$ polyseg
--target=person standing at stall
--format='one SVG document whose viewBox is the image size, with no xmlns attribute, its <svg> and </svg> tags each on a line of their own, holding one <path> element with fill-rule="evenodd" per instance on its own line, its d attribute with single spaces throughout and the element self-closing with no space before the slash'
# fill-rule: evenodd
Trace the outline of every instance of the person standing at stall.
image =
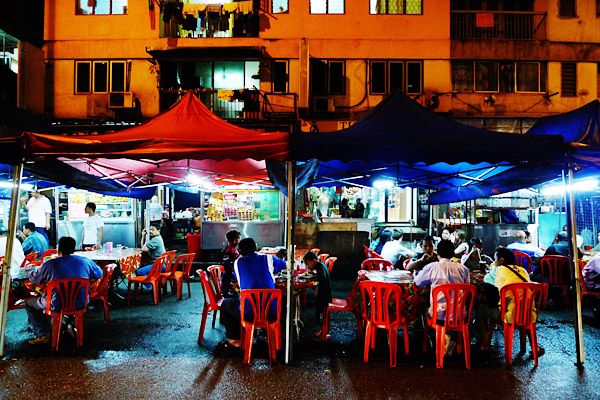
<svg viewBox="0 0 600 400">
<path fill-rule="evenodd" d="M 48 241 L 48 232 L 50 228 L 50 217 L 52 210 L 49 199 L 36 190 L 32 190 L 31 193 L 31 198 L 23 205 L 28 212 L 29 222 L 35 223 L 36 231 L 43 235 Z"/>
<path fill-rule="evenodd" d="M 101 217 L 95 214 L 96 206 L 93 202 L 86 203 L 85 212 L 88 216 L 83 222 L 83 231 L 81 243 L 82 243 L 82 249 L 92 248 L 97 250 L 102 248 L 102 240 L 104 223 Z"/>
</svg>

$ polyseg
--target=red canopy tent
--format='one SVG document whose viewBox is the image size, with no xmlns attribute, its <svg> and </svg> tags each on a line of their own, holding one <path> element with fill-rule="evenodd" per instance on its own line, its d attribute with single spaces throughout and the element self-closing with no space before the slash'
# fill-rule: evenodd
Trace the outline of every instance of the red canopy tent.
<svg viewBox="0 0 600 400">
<path fill-rule="evenodd" d="M 268 184 L 264 159 L 286 160 L 290 157 L 289 132 L 261 132 L 245 129 L 227 122 L 217 117 L 194 94 L 188 93 L 169 109 L 142 125 L 109 134 L 78 136 L 62 136 L 42 134 L 28 132 L 24 134 L 24 151 L 26 159 L 37 157 L 56 157 L 85 172 L 108 179 L 114 179 L 132 186 L 145 186 L 163 183 L 185 184 L 185 178 L 189 169 L 199 179 L 210 179 L 211 183 L 219 185 L 224 184 L 249 183 Z"/>
</svg>

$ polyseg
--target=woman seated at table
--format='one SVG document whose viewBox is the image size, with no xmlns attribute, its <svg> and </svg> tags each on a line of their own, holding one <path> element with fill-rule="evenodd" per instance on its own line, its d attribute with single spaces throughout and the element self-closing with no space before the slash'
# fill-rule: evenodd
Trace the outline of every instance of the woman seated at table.
<svg viewBox="0 0 600 400">
<path fill-rule="evenodd" d="M 331 285 L 330 276 L 327 268 L 323 262 L 318 260 L 318 257 L 314 252 L 308 251 L 303 258 L 306 268 L 317 275 L 317 282 L 314 283 L 318 286 L 315 302 L 315 316 L 317 323 L 321 326 L 323 315 L 330 302 L 332 302 Z M 321 337 L 321 331 L 316 333 L 317 338 L 326 339 Z"/>
<path fill-rule="evenodd" d="M 454 242 L 455 246 L 455 250 L 454 252 L 456 257 L 460 259 L 463 255 L 469 253 L 469 246 L 466 240 L 466 232 L 460 229 L 456 229 L 452 235 Z"/>
</svg>

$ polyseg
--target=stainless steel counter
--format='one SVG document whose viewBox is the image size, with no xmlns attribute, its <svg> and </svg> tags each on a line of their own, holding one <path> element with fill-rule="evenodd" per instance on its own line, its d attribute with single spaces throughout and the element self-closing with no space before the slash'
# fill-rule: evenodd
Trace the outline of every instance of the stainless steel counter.
<svg viewBox="0 0 600 400">
<path fill-rule="evenodd" d="M 227 243 L 225 235 L 230 229 L 235 229 L 241 232 L 242 238 L 252 238 L 256 241 L 258 248 L 279 246 L 284 244 L 284 221 L 203 221 L 201 230 L 202 236 L 202 249 L 207 250 L 218 249 L 222 249 Z"/>
</svg>

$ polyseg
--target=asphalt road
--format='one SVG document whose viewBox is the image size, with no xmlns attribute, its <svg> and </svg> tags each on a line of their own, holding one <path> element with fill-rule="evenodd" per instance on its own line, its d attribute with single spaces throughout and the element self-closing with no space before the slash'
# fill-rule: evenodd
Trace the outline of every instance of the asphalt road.
<svg viewBox="0 0 600 400">
<path fill-rule="evenodd" d="M 27 318 L 24 310 L 11 311 L 8 318 L 5 357 L 0 363 L 0 398 L 13 399 L 260 399 L 502 399 L 600 399 L 599 371 L 600 323 L 594 320 L 588 308 L 584 310 L 585 343 L 586 357 L 584 367 L 575 366 L 576 357 L 572 314 L 557 308 L 541 312 L 538 328 L 539 342 L 547 350 L 536 369 L 530 355 L 518 356 L 515 346 L 513 367 L 505 367 L 502 334 L 496 331 L 491 352 L 481 353 L 472 347 L 472 369 L 465 370 L 463 355 L 456 355 L 446 359 L 443 370 L 436 369 L 433 352 L 422 355 L 422 330 L 410 329 L 410 356 L 405 356 L 401 337 L 398 343 L 398 366 L 389 368 L 389 352 L 385 335 L 380 335 L 367 363 L 363 362 L 363 344 L 357 337 L 351 313 L 332 313 L 332 336 L 327 343 L 315 342 L 312 338 L 317 329 L 313 320 L 312 300 L 315 296 L 311 291 L 303 317 L 306 325 L 294 347 L 293 362 L 289 365 L 283 364 L 283 351 L 278 352 L 278 362 L 270 367 L 265 339 L 260 336 L 254 346 L 252 365 L 243 365 L 240 353 L 219 350 L 216 346 L 224 337 L 224 329 L 218 324 L 214 330 L 210 314 L 202 347 L 198 347 L 197 340 L 203 302 L 200 283 L 192 283 L 192 298 L 185 295 L 180 302 L 170 293 L 159 306 L 154 306 L 150 294 L 144 294 L 128 308 L 118 298 L 113 298 L 111 312 L 112 322 L 107 325 L 99 307 L 86 313 L 84 347 L 77 349 L 74 339 L 63 335 L 58 352 L 51 352 L 48 346 L 31 346 L 24 341 L 32 335 L 27 329 Z M 334 297 L 346 297 L 352 282 L 334 283 Z"/>
</svg>

